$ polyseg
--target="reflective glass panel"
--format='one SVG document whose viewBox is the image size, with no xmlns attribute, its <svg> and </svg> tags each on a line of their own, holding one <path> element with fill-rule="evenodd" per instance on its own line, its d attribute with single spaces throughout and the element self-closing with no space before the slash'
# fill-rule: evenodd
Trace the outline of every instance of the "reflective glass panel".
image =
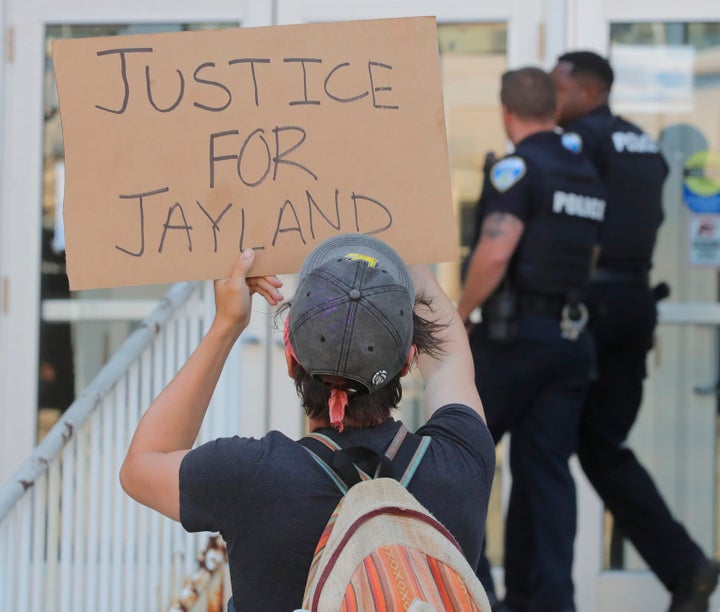
<svg viewBox="0 0 720 612">
<path fill-rule="evenodd" d="M 720 163 L 711 160 L 720 160 L 720 23 L 677 23 L 642 22 L 611 24 L 611 59 L 616 75 L 612 101 L 613 110 L 637 123 L 656 138 L 671 168 L 664 192 L 665 221 L 660 230 L 652 275 L 653 283 L 668 282 L 672 292 L 664 306 L 716 303 L 718 299 L 718 269 L 720 265 L 720 244 L 713 230 L 720 227 L 720 211 L 699 215 L 690 201 L 709 202 L 720 195 Z M 652 476 L 672 512 L 708 555 L 718 555 L 717 413 L 718 347 L 716 327 L 694 324 L 690 314 L 686 320 L 659 325 L 647 365 L 648 372 L 640 414 L 630 436 L 630 446 Z M 646 567 L 639 555 L 607 514 L 604 533 L 604 566 L 613 569 L 636 569 Z"/>
<path fill-rule="evenodd" d="M 136 308 L 109 308 L 113 304 L 118 307 L 126 300 L 143 300 L 148 305 L 167 291 L 167 286 L 132 287 L 69 293 L 66 273 L 62 209 L 64 170 L 64 150 L 51 53 L 51 43 L 58 39 L 239 27 L 238 23 L 205 23 L 201 24 L 87 24 L 79 25 L 63 24 L 47 26 L 45 40 L 44 102 L 43 117 L 44 132 L 43 148 L 44 158 L 42 212 L 41 308 L 38 375 L 38 439 L 42 437 L 74 399 L 76 391 L 85 387 L 133 329 L 141 317 Z M 85 311 L 71 308 L 71 301 L 84 301 Z M 93 317 L 87 317 L 88 308 L 93 309 Z"/>
<path fill-rule="evenodd" d="M 467 257 L 471 249 L 475 207 L 480 194 L 483 178 L 483 167 L 487 153 L 492 151 L 501 157 L 506 148 L 506 138 L 502 121 L 499 97 L 501 75 L 507 68 L 507 25 L 503 23 L 484 23 L 480 24 L 440 24 L 438 29 L 453 202 L 458 219 L 462 258 Z M 501 500 L 502 443 L 497 448 L 496 474 L 488 513 L 487 534 L 488 558 L 493 566 L 502 566 L 503 526 Z M 449 265 L 438 269 L 442 284 L 453 298 L 458 298 L 460 285 L 459 265 Z"/>
</svg>

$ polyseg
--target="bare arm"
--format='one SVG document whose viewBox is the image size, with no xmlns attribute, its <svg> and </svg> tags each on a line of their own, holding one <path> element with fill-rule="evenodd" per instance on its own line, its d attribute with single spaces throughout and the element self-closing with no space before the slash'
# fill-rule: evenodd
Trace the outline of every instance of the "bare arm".
<svg viewBox="0 0 720 612">
<path fill-rule="evenodd" d="M 209 330 L 196 349 L 173 379 L 152 403 L 138 425 L 120 472 L 121 483 L 126 492 L 137 501 L 162 513 L 175 520 L 179 520 L 179 467 L 183 457 L 193 446 L 225 362 L 233 345 L 249 322 L 251 310 L 251 293 L 258 292 L 272 305 L 283 299 L 278 290 L 281 282 L 273 276 L 250 280 L 246 278 L 254 259 L 253 250 L 247 250 L 237 261 L 229 279 L 215 282 L 216 315 Z"/>
<path fill-rule="evenodd" d="M 473 360 L 464 326 L 452 302 L 438 284 L 433 274 L 427 266 L 414 265 L 409 267 L 416 290 L 431 300 L 431 310 L 424 306 L 418 305 L 415 310 L 422 318 L 448 325 L 439 333 L 439 339 L 445 354 L 437 359 L 424 353 L 419 356 L 418 361 L 420 371 L 425 383 L 424 408 L 426 420 L 438 409 L 449 403 L 462 403 L 475 410 L 485 420 L 483 408 L 475 385 Z"/>
<path fill-rule="evenodd" d="M 472 257 L 463 289 L 458 305 L 458 310 L 461 320 L 466 321 L 474 309 L 483 304 L 496 288 L 504 277 L 510 260 L 518 244 L 524 229 L 524 223 L 517 217 L 508 213 L 495 212 L 488 215 L 483 223 L 479 240 Z"/>
</svg>

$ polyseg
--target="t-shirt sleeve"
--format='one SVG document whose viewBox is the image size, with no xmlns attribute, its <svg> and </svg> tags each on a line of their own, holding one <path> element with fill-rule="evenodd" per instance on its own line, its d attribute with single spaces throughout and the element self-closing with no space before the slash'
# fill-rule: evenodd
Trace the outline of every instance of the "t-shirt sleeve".
<svg viewBox="0 0 720 612">
<path fill-rule="evenodd" d="M 204 444 L 190 451 L 182 460 L 179 473 L 180 505 L 180 522 L 186 530 L 191 532 L 204 531 L 222 531 L 228 522 L 226 517 L 233 512 L 236 521 L 243 508 L 242 491 L 252 490 L 257 468 L 263 454 L 264 446 L 262 440 L 247 438 L 233 437 L 217 439 Z"/>
<path fill-rule="evenodd" d="M 490 483 L 494 474 L 495 464 L 495 447 L 492 437 L 486 424 L 475 410 L 463 404 L 449 404 L 438 409 L 426 423 L 417 430 L 416 434 L 429 436 L 435 439 L 444 439 L 464 447 L 476 460 L 480 464 L 485 466 L 486 477 Z"/>
</svg>

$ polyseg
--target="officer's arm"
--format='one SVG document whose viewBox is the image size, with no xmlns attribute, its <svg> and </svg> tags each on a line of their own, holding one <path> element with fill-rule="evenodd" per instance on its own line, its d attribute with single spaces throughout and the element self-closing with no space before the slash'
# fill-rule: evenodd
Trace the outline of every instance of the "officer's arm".
<svg viewBox="0 0 720 612">
<path fill-rule="evenodd" d="M 441 326 L 436 338 L 443 354 L 436 357 L 422 352 L 418 357 L 418 364 L 425 384 L 424 397 L 424 411 L 426 420 L 439 408 L 450 403 L 459 403 L 464 404 L 475 410 L 484 420 L 485 416 L 475 383 L 473 359 L 464 327 L 452 302 L 440 287 L 427 266 L 421 265 L 413 265 L 409 267 L 417 293 L 418 292 L 431 301 L 430 306 L 417 305 L 415 309 L 417 314 L 425 319 L 438 322 Z"/>
<path fill-rule="evenodd" d="M 458 313 L 463 321 L 467 321 L 472 311 L 477 307 L 483 304 L 498 286 L 505 275 L 508 265 L 522 235 L 524 228 L 524 223 L 517 217 L 511 214 L 502 212 L 491 212 L 485 219 L 483 223 L 480 238 L 472 256 L 465 283 L 458 305 Z"/>
</svg>

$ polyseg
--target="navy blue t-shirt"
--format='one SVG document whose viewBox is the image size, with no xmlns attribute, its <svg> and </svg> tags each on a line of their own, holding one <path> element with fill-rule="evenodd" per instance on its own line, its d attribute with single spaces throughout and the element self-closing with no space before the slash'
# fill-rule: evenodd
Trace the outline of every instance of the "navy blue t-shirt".
<svg viewBox="0 0 720 612">
<path fill-rule="evenodd" d="M 182 525 L 189 531 L 219 531 L 227 543 L 234 603 L 238 612 L 259 610 L 290 611 L 300 607 L 313 552 L 329 517 L 340 499 L 340 493 L 329 477 L 301 445 L 279 432 L 273 431 L 259 439 L 234 437 L 215 440 L 190 451 L 180 465 L 180 514 Z M 432 437 L 432 441 L 409 486 L 409 490 L 457 539 L 471 566 L 476 566 L 480 553 L 495 463 L 495 447 L 486 425 L 475 411 L 464 405 L 452 404 L 440 409 L 415 433 Z M 364 446 L 383 453 L 401 425 L 392 419 L 378 426 L 366 428 L 346 428 L 342 434 L 331 434 L 343 447 Z"/>
</svg>

